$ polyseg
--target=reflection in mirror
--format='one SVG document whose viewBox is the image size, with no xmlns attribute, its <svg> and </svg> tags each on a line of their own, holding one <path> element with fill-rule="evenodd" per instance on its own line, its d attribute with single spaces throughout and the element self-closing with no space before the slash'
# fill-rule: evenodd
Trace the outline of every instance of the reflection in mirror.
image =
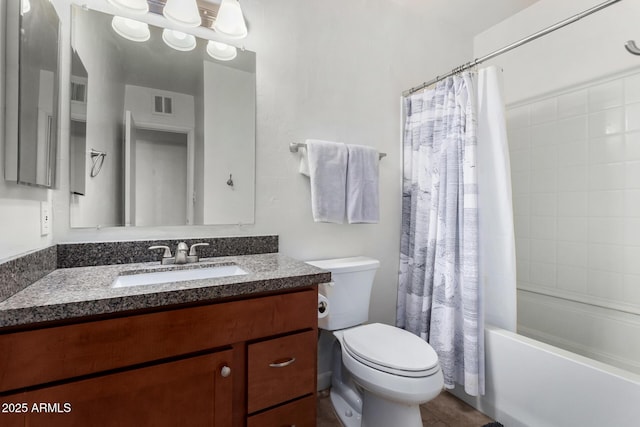
<svg viewBox="0 0 640 427">
<path fill-rule="evenodd" d="M 7 104 L 15 103 L 19 109 L 7 109 L 5 156 L 5 177 L 8 181 L 51 188 L 54 184 L 57 143 L 58 74 L 59 18 L 50 0 L 22 0 L 7 2 Z"/>
<path fill-rule="evenodd" d="M 70 211 L 71 227 L 195 225 L 254 223 L 255 109 L 255 53 L 241 50 L 233 61 L 217 61 L 206 54 L 206 40 L 198 40 L 193 51 L 177 51 L 163 43 L 162 29 L 150 25 L 150 39 L 144 42 L 129 41 L 112 30 L 112 15 L 72 6 L 71 138 L 70 143 Z M 231 174 L 234 180 L 234 186 L 226 185 Z"/>
</svg>

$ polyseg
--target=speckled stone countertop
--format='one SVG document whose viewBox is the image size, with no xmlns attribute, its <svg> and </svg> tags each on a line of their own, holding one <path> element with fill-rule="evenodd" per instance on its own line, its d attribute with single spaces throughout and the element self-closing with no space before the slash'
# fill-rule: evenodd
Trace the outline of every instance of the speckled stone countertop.
<svg viewBox="0 0 640 427">
<path fill-rule="evenodd" d="M 119 275 L 129 273 L 133 270 L 148 271 L 161 270 L 166 267 L 154 262 L 57 269 L 4 301 L 0 303 L 0 327 L 21 326 L 37 323 L 140 309 L 250 295 L 265 292 L 297 288 L 330 281 L 330 273 L 307 264 L 276 253 L 267 254 L 221 257 L 201 259 L 201 266 L 235 264 L 249 273 L 244 275 L 129 287 L 113 288 L 112 284 Z M 187 264 L 179 267 L 190 268 L 199 264 Z"/>
</svg>

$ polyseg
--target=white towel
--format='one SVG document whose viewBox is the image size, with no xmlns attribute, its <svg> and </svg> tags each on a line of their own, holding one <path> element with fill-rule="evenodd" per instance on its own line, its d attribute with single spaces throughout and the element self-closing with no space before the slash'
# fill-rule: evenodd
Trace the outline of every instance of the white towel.
<svg viewBox="0 0 640 427">
<path fill-rule="evenodd" d="M 311 202 L 314 221 L 319 222 L 343 223 L 345 214 L 347 159 L 348 154 L 346 145 L 342 143 L 316 140 L 306 140 L 311 188 Z"/>
<path fill-rule="evenodd" d="M 379 163 L 379 155 L 378 151 L 370 147 L 355 145 L 347 145 L 348 153 L 347 182 L 347 199 L 346 203 L 347 207 L 347 217 L 349 223 L 379 223 L 379 183 L 378 171 Z"/>
<path fill-rule="evenodd" d="M 297 148 L 301 155 L 300 163 L 299 168 L 299 173 L 305 176 L 310 177 L 309 164 L 307 155 L 307 151 L 306 147 L 300 146 L 302 147 Z"/>
</svg>

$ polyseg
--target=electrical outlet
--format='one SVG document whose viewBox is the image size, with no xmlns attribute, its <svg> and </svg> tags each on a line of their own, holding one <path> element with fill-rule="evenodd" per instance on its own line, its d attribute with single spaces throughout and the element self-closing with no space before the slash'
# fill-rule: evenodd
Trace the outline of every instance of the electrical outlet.
<svg viewBox="0 0 640 427">
<path fill-rule="evenodd" d="M 40 215 L 41 213 L 41 236 L 49 235 L 50 233 L 51 218 L 50 211 L 49 203 L 42 201 L 41 204 Z"/>
</svg>

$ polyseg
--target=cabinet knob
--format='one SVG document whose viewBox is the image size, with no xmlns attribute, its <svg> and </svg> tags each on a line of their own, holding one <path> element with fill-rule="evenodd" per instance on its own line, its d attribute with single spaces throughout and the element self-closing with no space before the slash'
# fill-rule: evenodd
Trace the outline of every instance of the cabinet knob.
<svg viewBox="0 0 640 427">
<path fill-rule="evenodd" d="M 224 377 L 228 377 L 231 373 L 231 368 L 227 366 L 223 366 L 221 369 L 221 376 Z"/>
</svg>

